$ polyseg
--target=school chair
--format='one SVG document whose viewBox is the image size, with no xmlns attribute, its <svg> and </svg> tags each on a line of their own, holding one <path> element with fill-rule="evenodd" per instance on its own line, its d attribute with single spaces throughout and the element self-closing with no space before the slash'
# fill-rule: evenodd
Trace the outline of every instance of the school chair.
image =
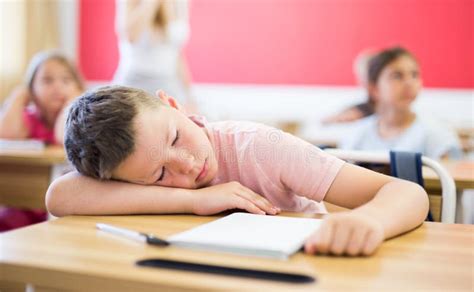
<svg viewBox="0 0 474 292">
<path fill-rule="evenodd" d="M 403 179 L 412 181 L 423 186 L 423 179 L 421 170 L 422 166 L 426 166 L 432 169 L 438 176 L 440 180 L 442 191 L 441 222 L 453 224 L 455 220 L 456 206 L 456 187 L 453 179 L 443 166 L 433 159 L 423 156 L 420 153 L 395 151 L 385 152 L 373 152 L 346 150 L 331 148 L 323 150 L 343 160 L 355 163 L 369 163 L 390 165 L 391 171 L 391 175 Z M 428 219 L 432 220 L 430 212 Z"/>
</svg>

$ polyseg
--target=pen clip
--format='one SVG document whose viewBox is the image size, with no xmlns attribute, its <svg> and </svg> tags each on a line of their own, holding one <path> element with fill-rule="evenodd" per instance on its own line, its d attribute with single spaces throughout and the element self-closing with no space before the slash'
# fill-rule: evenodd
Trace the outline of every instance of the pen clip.
<svg viewBox="0 0 474 292">
<path fill-rule="evenodd" d="M 157 237 L 152 234 L 140 233 L 145 236 L 146 240 L 147 243 L 150 244 L 154 245 L 165 246 L 170 245 L 170 243 L 168 241 L 161 239 Z"/>
</svg>

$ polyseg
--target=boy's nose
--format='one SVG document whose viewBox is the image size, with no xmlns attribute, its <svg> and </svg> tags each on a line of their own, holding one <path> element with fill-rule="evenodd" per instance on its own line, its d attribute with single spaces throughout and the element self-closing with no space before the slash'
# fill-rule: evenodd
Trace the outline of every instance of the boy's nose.
<svg viewBox="0 0 474 292">
<path fill-rule="evenodd" d="M 191 172 L 194 166 L 195 158 L 192 154 L 186 151 L 179 151 L 173 155 L 172 162 L 176 171 L 183 174 L 187 174 Z"/>
</svg>

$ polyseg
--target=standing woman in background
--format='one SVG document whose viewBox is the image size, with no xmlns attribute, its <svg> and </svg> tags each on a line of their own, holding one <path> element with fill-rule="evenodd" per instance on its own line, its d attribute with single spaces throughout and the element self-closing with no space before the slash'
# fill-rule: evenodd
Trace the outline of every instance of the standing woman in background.
<svg viewBox="0 0 474 292">
<path fill-rule="evenodd" d="M 139 88 L 153 94 L 159 89 L 163 89 L 187 107 L 191 104 L 190 84 L 191 80 L 189 71 L 183 53 L 183 48 L 189 37 L 188 4 L 187 0 L 116 0 L 116 27 L 119 43 L 120 60 L 112 83 Z"/>
</svg>

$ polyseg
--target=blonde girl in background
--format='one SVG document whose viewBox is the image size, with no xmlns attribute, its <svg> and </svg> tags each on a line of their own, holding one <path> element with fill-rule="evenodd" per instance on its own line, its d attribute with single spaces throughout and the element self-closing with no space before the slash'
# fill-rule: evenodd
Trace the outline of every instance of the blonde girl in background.
<svg viewBox="0 0 474 292">
<path fill-rule="evenodd" d="M 85 90 L 83 80 L 76 67 L 68 58 L 56 51 L 45 51 L 37 54 L 33 57 L 28 67 L 23 84 L 16 88 L 7 99 L 0 112 L 0 139 L 37 139 L 49 144 L 62 144 L 65 118 L 65 107 Z"/>
<path fill-rule="evenodd" d="M 84 91 L 84 84 L 80 75 L 73 63 L 57 51 L 45 51 L 37 54 L 33 57 L 28 67 L 23 84 L 16 88 L 7 99 L 0 111 L 0 138 L 20 140 L 25 139 L 34 139 L 42 141 L 48 144 L 63 144 L 63 138 L 66 110 L 69 104 Z M 37 210 L 10 208 L 0 206 L 0 232 L 40 222 L 46 220 L 48 214 L 43 210 Z"/>
</svg>

